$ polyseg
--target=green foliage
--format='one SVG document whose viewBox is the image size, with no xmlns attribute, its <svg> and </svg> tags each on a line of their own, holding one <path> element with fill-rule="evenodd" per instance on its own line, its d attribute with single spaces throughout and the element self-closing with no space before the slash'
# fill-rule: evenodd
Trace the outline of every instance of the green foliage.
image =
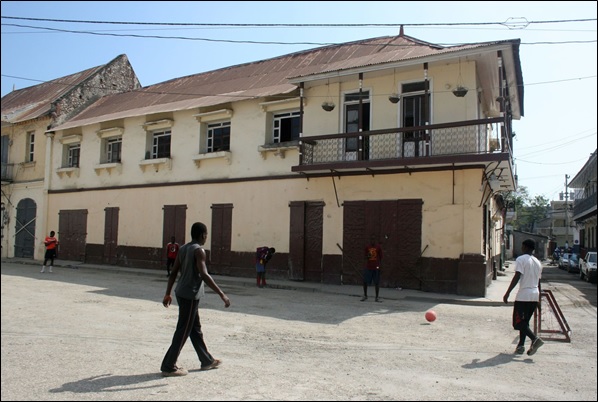
<svg viewBox="0 0 598 402">
<path fill-rule="evenodd" d="M 537 195 L 531 199 L 526 186 L 518 186 L 517 191 L 506 194 L 505 199 L 508 211 L 514 211 L 516 217 L 511 222 L 514 229 L 534 233 L 537 222 L 545 218 L 550 210 L 550 202 L 546 197 Z"/>
</svg>

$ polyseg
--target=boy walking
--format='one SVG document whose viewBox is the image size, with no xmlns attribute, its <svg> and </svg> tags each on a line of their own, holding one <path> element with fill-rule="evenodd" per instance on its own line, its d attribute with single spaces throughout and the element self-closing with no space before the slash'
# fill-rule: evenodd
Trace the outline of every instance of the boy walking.
<svg viewBox="0 0 598 402">
<path fill-rule="evenodd" d="M 514 354 L 523 354 L 525 351 L 525 340 L 528 336 L 532 343 L 527 353 L 529 356 L 534 355 L 537 351 L 544 343 L 542 339 L 532 332 L 529 326 L 529 322 L 535 311 L 540 300 L 541 290 L 540 280 L 541 278 L 542 266 L 540 262 L 533 254 L 535 247 L 535 241 L 532 239 L 527 239 L 522 242 L 522 249 L 524 253 L 516 259 L 515 274 L 503 298 L 504 304 L 508 303 L 508 297 L 515 286 L 519 283 L 519 287 L 514 304 L 513 311 L 513 328 L 519 331 L 520 335 L 518 344 Z"/>
</svg>

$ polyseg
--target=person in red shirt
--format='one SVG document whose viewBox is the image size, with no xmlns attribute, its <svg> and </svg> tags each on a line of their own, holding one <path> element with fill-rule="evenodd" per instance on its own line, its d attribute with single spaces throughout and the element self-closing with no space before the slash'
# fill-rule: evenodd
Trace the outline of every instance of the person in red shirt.
<svg viewBox="0 0 598 402">
<path fill-rule="evenodd" d="M 363 288 L 364 294 L 360 301 L 365 301 L 368 297 L 367 295 L 368 285 L 373 282 L 375 286 L 375 301 L 380 303 L 379 293 L 380 271 L 380 267 L 383 256 L 382 248 L 373 235 L 370 244 L 365 247 L 365 263 L 366 265 L 363 274 Z"/>
<path fill-rule="evenodd" d="M 174 264 L 175 261 L 179 251 L 180 246 L 179 245 L 175 240 L 175 236 L 171 236 L 171 242 L 168 243 L 166 247 L 167 259 L 166 269 L 167 271 L 167 276 L 170 276 L 171 272 L 170 270 Z"/>
<path fill-rule="evenodd" d="M 55 232 L 51 231 L 49 236 L 46 237 L 44 241 L 45 248 L 46 248 L 44 260 L 41 271 L 39 272 L 44 273 L 47 262 L 50 261 L 49 272 L 52 273 L 54 261 L 59 243 L 55 236 Z"/>
</svg>

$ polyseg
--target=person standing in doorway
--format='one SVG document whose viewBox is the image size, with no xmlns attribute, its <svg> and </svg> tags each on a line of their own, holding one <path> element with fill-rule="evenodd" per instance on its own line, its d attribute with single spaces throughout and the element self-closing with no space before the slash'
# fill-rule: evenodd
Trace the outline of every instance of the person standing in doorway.
<svg viewBox="0 0 598 402">
<path fill-rule="evenodd" d="M 380 271 L 381 262 L 383 257 L 382 247 L 376 240 L 376 236 L 372 236 L 371 239 L 370 244 L 365 247 L 365 268 L 363 271 L 363 296 L 360 301 L 366 301 L 368 297 L 367 293 L 369 284 L 373 283 L 375 287 L 375 302 L 381 302 L 379 295 Z"/>
<path fill-rule="evenodd" d="M 56 258 L 57 247 L 59 244 L 59 242 L 55 236 L 55 232 L 51 231 L 49 236 L 45 237 L 44 243 L 45 247 L 45 252 L 44 261 L 40 272 L 43 273 L 45 272 L 45 268 L 49 260 L 50 261 L 49 270 L 52 274 L 53 270 L 54 259 Z"/>
<path fill-rule="evenodd" d="M 166 293 L 163 299 L 163 304 L 167 309 L 172 301 L 171 291 L 179 272 L 181 273 L 175 292 L 179 310 L 178 320 L 171 344 L 163 359 L 161 366 L 162 375 L 166 377 L 179 376 L 184 376 L 188 374 L 187 370 L 176 365 L 179 355 L 188 338 L 190 338 L 201 364 L 201 370 L 217 369 L 222 361 L 215 358 L 210 354 L 204 341 L 198 309 L 201 293 L 202 283 L 204 282 L 221 297 L 226 309 L 231 303 L 227 295 L 222 291 L 208 272 L 206 264 L 206 254 L 203 248 L 208 235 L 206 225 L 200 222 L 192 224 L 191 233 L 191 241 L 181 247 L 172 269 L 172 275 L 169 276 Z"/>
<path fill-rule="evenodd" d="M 179 251 L 180 247 L 180 246 L 175 240 L 175 236 L 171 236 L 171 241 L 167 244 L 166 249 L 167 265 L 166 263 L 167 276 L 170 276 L 171 272 L 171 269 L 173 266 Z"/>
<path fill-rule="evenodd" d="M 276 251 L 274 247 L 263 246 L 256 249 L 256 262 L 257 282 L 257 286 L 261 288 L 267 286 L 265 276 L 266 270 L 266 266 Z"/>
<path fill-rule="evenodd" d="M 514 302 L 512 324 L 514 329 L 519 331 L 519 341 L 514 354 L 523 354 L 525 351 L 525 340 L 528 336 L 532 342 L 527 354 L 531 356 L 544 344 L 543 340 L 530 330 L 529 323 L 536 309 L 540 300 L 541 290 L 540 279 L 541 281 L 542 266 L 540 262 L 533 254 L 535 247 L 535 241 L 532 239 L 527 239 L 522 242 L 522 250 L 524 254 L 520 256 L 516 259 L 515 270 L 515 274 L 503 298 L 504 304 L 508 303 L 508 298 L 511 292 L 519 282 L 519 288 Z"/>
</svg>

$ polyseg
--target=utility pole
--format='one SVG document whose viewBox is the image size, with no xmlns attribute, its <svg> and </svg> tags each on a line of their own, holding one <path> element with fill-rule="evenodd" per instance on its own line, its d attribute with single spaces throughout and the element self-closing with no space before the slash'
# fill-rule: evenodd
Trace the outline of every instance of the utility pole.
<svg viewBox="0 0 598 402">
<path fill-rule="evenodd" d="M 566 244 L 569 244 L 568 240 L 569 232 L 569 211 L 568 200 L 569 196 L 568 187 L 568 180 L 570 177 L 567 173 L 565 176 L 565 208 L 566 228 L 566 234 L 565 238 Z M 565 251 L 568 252 L 568 250 Z"/>
</svg>

